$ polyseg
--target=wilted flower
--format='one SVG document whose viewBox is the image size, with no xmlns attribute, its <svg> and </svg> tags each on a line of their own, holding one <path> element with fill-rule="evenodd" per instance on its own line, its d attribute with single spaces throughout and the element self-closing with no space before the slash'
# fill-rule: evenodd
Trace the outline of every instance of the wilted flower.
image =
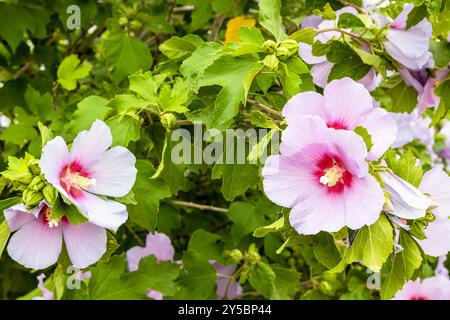
<svg viewBox="0 0 450 320">
<path fill-rule="evenodd" d="M 373 100 L 366 88 L 360 84 L 349 78 L 342 79 L 333 81 L 325 87 L 323 96 L 315 92 L 306 92 L 298 94 L 290 99 L 283 110 L 283 115 L 289 124 L 291 123 L 295 124 L 296 119 L 305 115 L 313 115 L 318 116 L 323 119 L 329 128 L 351 131 L 360 126 L 364 127 L 371 136 L 373 145 L 368 154 L 367 160 L 377 160 L 389 147 L 394 141 L 397 131 L 397 127 L 393 118 L 383 109 L 374 107 Z"/>
<path fill-rule="evenodd" d="M 88 222 L 76 225 L 72 224 L 64 217 L 61 219 L 51 219 L 51 209 L 44 201 L 40 205 L 31 211 L 27 211 L 22 204 L 16 205 L 4 211 L 5 218 L 8 224 L 9 229 L 14 233 L 9 242 L 7 249 L 8 253 L 12 259 L 28 268 L 37 269 L 44 269 L 56 263 L 61 252 L 62 248 L 63 239 L 70 259 L 75 267 L 85 268 L 99 260 L 106 250 L 107 235 L 105 229 Z"/>
<path fill-rule="evenodd" d="M 372 224 L 378 219 L 384 203 L 384 196 L 380 186 L 374 177 L 369 174 L 368 170 L 366 145 L 360 136 L 350 131 L 328 128 L 324 120 L 319 116 L 299 116 L 287 117 L 288 127 L 283 133 L 280 149 L 282 153 L 268 158 L 262 171 L 264 190 L 269 199 L 279 205 L 292 208 L 290 215 L 290 223 L 299 233 L 308 234 L 314 234 L 322 231 L 335 232 L 346 226 L 355 229 Z M 335 110 L 339 112 L 350 105 L 353 98 L 360 102 L 364 95 L 359 95 L 351 98 L 349 93 L 341 92 L 330 101 L 336 103 Z M 314 94 L 312 102 L 321 101 L 322 96 Z M 318 103 L 309 103 L 305 105 L 313 109 Z"/>
<path fill-rule="evenodd" d="M 55 187 L 61 194 L 72 202 L 91 222 L 114 231 L 127 220 L 128 216 L 126 206 L 118 202 L 103 198 L 97 195 L 113 197 L 123 197 L 131 190 L 136 178 L 135 157 L 128 149 L 118 146 L 109 149 L 112 143 L 112 136 L 109 127 L 102 121 L 96 120 L 88 131 L 80 132 L 74 140 L 70 152 L 62 137 L 57 137 L 47 143 L 43 150 L 40 163 L 40 167 L 47 181 Z"/>
</svg>

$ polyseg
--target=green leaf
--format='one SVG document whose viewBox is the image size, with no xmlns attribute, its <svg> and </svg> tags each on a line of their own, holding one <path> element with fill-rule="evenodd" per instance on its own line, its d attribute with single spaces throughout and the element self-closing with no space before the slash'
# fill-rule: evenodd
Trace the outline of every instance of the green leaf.
<svg viewBox="0 0 450 320">
<path fill-rule="evenodd" d="M 276 275 L 270 266 L 270 265 L 264 262 L 260 262 L 251 268 L 249 274 L 249 282 L 252 287 L 258 292 L 262 294 L 265 298 L 269 299 L 272 295 L 275 290 Z"/>
<path fill-rule="evenodd" d="M 149 50 L 144 43 L 135 38 L 126 35 L 118 34 L 108 38 L 104 43 L 106 57 L 106 61 L 109 66 L 113 67 L 113 77 L 115 81 L 120 81 L 128 75 L 136 72 L 140 70 L 146 71 L 151 67 L 153 60 Z"/>
<path fill-rule="evenodd" d="M 160 106 L 163 111 L 168 112 L 186 113 L 188 110 L 187 106 L 190 99 L 191 94 L 190 90 L 191 90 L 190 84 L 186 81 L 183 81 L 182 78 L 177 78 L 174 83 L 172 88 L 167 84 L 163 85 L 161 89 L 158 101 Z"/>
<path fill-rule="evenodd" d="M 179 282 L 182 287 L 181 291 L 174 297 L 177 299 L 184 299 L 203 300 L 211 298 L 215 294 L 214 291 L 216 283 L 216 272 L 214 268 L 205 257 L 198 253 L 193 251 L 186 251 L 183 256 L 183 267 L 180 274 Z"/>
<path fill-rule="evenodd" d="M 416 166 L 417 161 L 412 151 L 409 150 L 398 159 L 395 151 L 389 149 L 385 157 L 386 162 L 388 166 L 396 175 L 405 180 L 414 186 L 418 187 L 422 179 L 423 174 L 423 170 L 421 166 Z"/>
<path fill-rule="evenodd" d="M 254 186 L 258 183 L 259 179 L 258 174 L 258 166 L 250 164 L 216 164 L 213 169 L 212 174 L 212 179 L 217 179 L 222 178 L 222 182 L 221 191 L 224 197 L 228 201 L 233 201 L 235 197 L 244 193 L 250 188 Z"/>
<path fill-rule="evenodd" d="M 274 271 L 276 277 L 275 282 L 275 287 L 270 298 L 270 299 L 275 300 L 288 300 L 293 299 L 295 295 L 299 290 L 300 274 L 296 270 L 284 268 L 276 266 L 272 266 L 272 270 Z"/>
<path fill-rule="evenodd" d="M 335 64 L 331 70 L 328 78 L 328 82 L 336 79 L 340 79 L 345 77 L 349 77 L 355 80 L 359 80 L 363 78 L 370 70 L 371 66 L 363 63 L 359 57 L 355 56 L 351 56 L 342 62 Z"/>
<path fill-rule="evenodd" d="M 408 85 L 404 81 L 400 80 L 396 85 L 386 90 L 385 89 L 385 94 L 392 99 L 392 103 L 390 106 L 386 106 L 386 109 L 391 112 L 405 112 L 409 113 L 416 107 L 417 103 L 417 91 L 413 87 Z"/>
<path fill-rule="evenodd" d="M 58 82 L 61 86 L 67 90 L 74 90 L 77 86 L 77 81 L 84 78 L 88 76 L 92 68 L 85 60 L 82 64 L 79 59 L 76 55 L 71 55 L 66 57 L 59 66 L 57 72 Z"/>
<path fill-rule="evenodd" d="M 260 0 L 259 3 L 259 23 L 268 31 L 274 36 L 277 41 L 282 41 L 287 37 L 283 29 L 281 11 L 281 0 Z"/>
<path fill-rule="evenodd" d="M 170 59 L 177 60 L 185 59 L 193 53 L 198 46 L 204 42 L 199 36 L 195 35 L 187 35 L 183 37 L 174 36 L 162 43 L 159 47 L 160 51 L 166 56 Z"/>
<path fill-rule="evenodd" d="M 359 230 L 357 235 L 349 250 L 347 252 L 341 261 L 332 269 L 329 272 L 333 273 L 338 272 L 342 272 L 345 268 L 345 266 L 354 262 L 360 261 L 374 272 L 379 272 L 392 251 L 394 246 L 394 235 L 392 226 L 387 217 L 383 213 L 374 225 L 366 226 Z"/>
<path fill-rule="evenodd" d="M 436 67 L 440 68 L 444 68 L 448 66 L 450 62 L 450 43 L 446 41 L 431 41 L 430 44 L 430 49 L 433 54 L 434 60 Z"/>
<path fill-rule="evenodd" d="M 414 7 L 408 15 L 406 23 L 406 30 L 413 26 L 417 25 L 420 22 L 425 18 L 426 18 L 428 13 L 427 11 L 427 7 L 424 3 L 422 5 Z"/>
<path fill-rule="evenodd" d="M 289 38 L 294 40 L 298 42 L 303 42 L 312 45 L 314 42 L 314 38 L 316 34 L 316 33 L 313 28 L 309 27 L 302 29 L 300 29 L 290 35 Z"/>
<path fill-rule="evenodd" d="M 202 229 L 197 229 L 191 236 L 188 246 L 188 250 L 195 252 L 209 259 L 219 260 L 222 254 L 222 246 L 218 243 L 220 238 L 217 234 L 215 234 L 205 231 Z"/>
<path fill-rule="evenodd" d="M 355 15 L 351 13 L 343 12 L 345 13 L 340 14 L 338 20 L 338 27 L 341 28 L 346 29 L 350 29 L 354 31 L 361 31 L 365 26 L 363 22 Z"/>
<path fill-rule="evenodd" d="M 98 96 L 92 95 L 87 97 L 82 100 L 77 104 L 77 108 L 73 114 L 72 119 L 69 124 L 69 131 L 75 134 L 84 130 L 88 130 L 96 119 L 103 120 L 108 112 L 112 109 L 107 106 L 108 102 L 107 100 Z"/>
<path fill-rule="evenodd" d="M 28 85 L 27 89 L 24 96 L 26 104 L 29 108 L 34 114 L 39 116 L 40 119 L 45 120 L 47 115 L 52 111 L 52 98 L 49 92 L 42 94 L 30 85 Z"/>
<path fill-rule="evenodd" d="M 253 111 L 250 115 L 250 121 L 252 125 L 262 128 L 278 129 L 279 128 L 275 123 L 272 118 L 263 113 L 259 111 Z"/>
<path fill-rule="evenodd" d="M 10 229 L 9 231 L 8 225 L 6 221 L 4 221 L 0 223 L 0 258 L 2 255 L 2 253 L 5 247 L 8 240 L 10 233 Z"/>
<path fill-rule="evenodd" d="M 139 140 L 140 134 L 140 121 L 139 117 L 129 114 L 123 115 L 117 115 L 110 118 L 105 123 L 110 127 L 113 140 L 113 146 L 122 146 L 127 147 L 130 142 Z"/>
<path fill-rule="evenodd" d="M 129 89 L 148 101 L 149 104 L 157 104 L 157 95 L 158 85 L 154 79 L 150 71 L 145 73 L 137 73 L 129 76 L 129 83 L 130 81 Z"/>
<path fill-rule="evenodd" d="M 371 150 L 371 149 L 373 145 L 372 138 L 370 134 L 367 130 L 367 129 L 362 126 L 359 126 L 354 129 L 354 132 L 361 137 L 366 145 L 366 147 L 368 151 Z"/>
<path fill-rule="evenodd" d="M 422 258 L 421 251 L 414 239 L 408 234 L 408 232 L 400 228 L 399 243 L 403 250 L 395 254 L 390 272 L 387 278 L 383 281 L 380 294 L 381 294 L 381 299 L 390 299 L 395 295 L 397 291 L 401 289 L 405 283 L 413 277 L 414 273 L 422 264 Z"/>
<path fill-rule="evenodd" d="M 148 160 L 137 160 L 136 165 L 138 171 L 135 184 L 132 190 L 135 195 L 136 205 L 129 205 L 127 206 L 131 221 L 152 232 L 155 230 L 158 221 L 158 217 L 160 200 L 170 196 L 170 192 L 165 182 L 161 179 L 153 179 L 151 178 L 155 172 L 155 170 L 152 165 Z"/>
<path fill-rule="evenodd" d="M 255 210 L 255 207 L 249 203 L 243 202 L 233 202 L 229 208 L 228 217 L 233 223 L 233 225 L 231 228 L 231 236 L 233 240 L 233 244 L 237 245 L 244 236 L 253 232 L 258 228 L 264 224 L 265 220 L 264 216 Z"/>
<path fill-rule="evenodd" d="M 282 217 L 280 218 L 271 224 L 269 225 L 257 228 L 253 233 L 253 236 L 259 238 L 264 237 L 268 234 L 272 232 L 276 232 L 284 228 L 284 217 Z"/>
<path fill-rule="evenodd" d="M 320 232 L 316 237 L 317 243 L 314 247 L 314 254 L 317 260 L 323 265 L 329 269 L 331 269 L 337 265 L 341 261 L 342 257 L 340 252 L 337 247 L 334 237 L 330 234 L 324 232 Z"/>
<path fill-rule="evenodd" d="M 450 109 L 450 80 L 448 79 L 444 81 L 435 89 L 435 94 L 440 97 L 440 102 L 436 111 L 434 115 L 433 114 L 433 119 L 431 125 L 429 126 L 433 126 L 441 120 L 447 114 L 449 109 Z"/>
</svg>

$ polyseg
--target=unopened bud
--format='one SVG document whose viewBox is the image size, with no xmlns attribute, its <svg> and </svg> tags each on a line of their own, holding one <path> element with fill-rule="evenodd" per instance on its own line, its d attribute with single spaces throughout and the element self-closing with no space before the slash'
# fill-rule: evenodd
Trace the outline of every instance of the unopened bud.
<svg viewBox="0 0 450 320">
<path fill-rule="evenodd" d="M 27 165 L 31 173 L 35 175 L 40 175 L 41 173 L 39 165 L 39 160 L 37 159 L 32 159 Z"/>
<path fill-rule="evenodd" d="M 58 193 L 51 185 L 47 184 L 43 189 L 42 192 L 44 197 L 46 201 L 49 205 L 53 205 L 56 200 Z"/>
<path fill-rule="evenodd" d="M 241 251 L 237 249 L 233 249 L 229 254 L 229 255 L 231 259 L 234 264 L 237 264 L 242 260 L 243 256 L 242 252 Z"/>
<path fill-rule="evenodd" d="M 127 24 L 128 24 L 128 19 L 125 17 L 121 17 L 119 20 L 119 25 L 123 26 Z"/>
<path fill-rule="evenodd" d="M 24 202 L 26 208 L 29 209 L 34 207 L 38 205 L 43 199 L 44 198 L 41 192 L 37 192 L 33 190 L 29 189 L 28 189 L 24 191 L 22 196 L 23 204 Z"/>
<path fill-rule="evenodd" d="M 251 264 L 257 264 L 261 259 L 261 257 L 254 243 L 252 243 L 249 248 L 248 252 L 247 253 L 247 261 Z"/>
<path fill-rule="evenodd" d="M 277 47 L 277 43 L 272 40 L 267 40 L 263 43 L 262 48 L 266 53 L 274 53 L 276 51 Z"/>
<path fill-rule="evenodd" d="M 29 188 L 35 191 L 40 191 L 45 186 L 45 182 L 43 181 L 42 180 L 40 176 L 35 176 L 29 185 Z"/>
<path fill-rule="evenodd" d="M 292 39 L 285 39 L 279 46 L 276 51 L 277 58 L 278 57 L 282 59 L 286 59 L 292 56 L 297 55 L 299 46 L 298 45 L 297 41 L 296 41 Z"/>
<path fill-rule="evenodd" d="M 161 123 L 166 130 L 170 131 L 176 124 L 176 116 L 172 113 L 165 113 L 160 117 Z"/>
<path fill-rule="evenodd" d="M 278 68 L 279 60 L 275 54 L 265 56 L 263 63 L 268 69 L 272 70 L 272 71 L 277 69 Z"/>
<path fill-rule="evenodd" d="M 134 20 L 132 21 L 131 21 L 130 25 L 131 29 L 137 30 L 141 28 L 142 27 L 142 23 L 138 20 Z"/>
</svg>

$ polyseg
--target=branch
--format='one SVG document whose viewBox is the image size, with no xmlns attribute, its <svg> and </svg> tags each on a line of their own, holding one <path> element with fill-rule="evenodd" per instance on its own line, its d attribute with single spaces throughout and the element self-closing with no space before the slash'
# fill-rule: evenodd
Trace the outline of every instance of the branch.
<svg viewBox="0 0 450 320">
<path fill-rule="evenodd" d="M 82 45 L 78 48 L 77 53 L 82 54 L 91 46 L 95 39 L 103 33 L 106 29 L 107 28 L 102 27 L 101 28 L 97 28 L 86 40 Z"/>
<path fill-rule="evenodd" d="M 362 39 L 360 36 L 344 30 L 337 28 L 327 28 L 325 29 L 315 30 L 317 35 L 318 34 L 328 32 L 339 32 L 339 33 L 347 35 L 356 40 L 364 43 L 370 47 L 371 47 L 371 43 L 366 40 Z"/>
<path fill-rule="evenodd" d="M 279 117 L 282 117 L 282 113 L 278 111 L 274 110 L 267 106 L 255 100 L 251 99 L 247 99 L 247 103 L 251 104 L 252 105 L 256 106 L 269 113 Z"/>
<path fill-rule="evenodd" d="M 197 209 L 200 210 L 212 211 L 216 212 L 227 213 L 229 209 L 218 207 L 217 207 L 210 205 L 197 204 L 197 203 L 190 202 L 178 200 L 168 200 L 164 202 L 174 205 L 186 207 Z"/>
</svg>

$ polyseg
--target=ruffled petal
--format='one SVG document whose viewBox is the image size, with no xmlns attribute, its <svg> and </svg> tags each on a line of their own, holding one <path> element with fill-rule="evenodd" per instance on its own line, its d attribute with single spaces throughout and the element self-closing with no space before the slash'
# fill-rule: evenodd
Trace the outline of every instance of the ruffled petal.
<svg viewBox="0 0 450 320">
<path fill-rule="evenodd" d="M 328 115 L 327 123 L 338 123 L 350 130 L 357 126 L 360 121 L 360 116 L 370 111 L 373 107 L 373 100 L 368 91 L 362 84 L 358 83 L 348 77 L 338 80 L 334 80 L 326 86 L 324 90 L 325 104 Z"/>
<path fill-rule="evenodd" d="M 96 182 L 95 185 L 91 185 L 88 187 L 88 191 L 98 194 L 116 197 L 121 197 L 126 195 L 130 191 L 136 180 L 137 169 L 135 168 L 136 158 L 128 149 L 121 147 L 116 147 L 104 152 L 96 163 L 90 166 L 89 169 Z"/>
<path fill-rule="evenodd" d="M 97 262 L 103 255 L 106 251 L 107 237 L 106 230 L 103 228 L 90 223 L 86 223 L 75 225 L 68 223 L 63 223 L 63 232 L 64 240 L 70 259 L 74 265 L 79 268 L 85 268 Z"/>
<path fill-rule="evenodd" d="M 112 144 L 112 136 L 110 128 L 102 121 L 96 119 L 89 130 L 80 132 L 74 140 L 72 146 L 70 153 L 72 161 L 77 161 L 83 165 L 83 166 L 88 168 L 102 157 L 102 153 L 106 151 Z"/>
<path fill-rule="evenodd" d="M 107 199 L 85 192 L 84 191 L 82 199 L 74 203 L 80 210 L 90 221 L 98 226 L 115 231 L 128 219 L 127 207 L 121 203 Z"/>
<path fill-rule="evenodd" d="M 25 267 L 35 269 L 44 269 L 56 263 L 60 254 L 62 247 L 62 228 L 60 227 L 50 228 L 40 220 L 36 220 L 25 225 L 12 235 L 7 248 L 8 253 L 11 258 Z"/>
<path fill-rule="evenodd" d="M 38 208 L 30 212 L 27 210 L 23 204 L 19 204 L 11 207 L 5 210 L 4 211 L 4 216 L 7 223 L 10 231 L 13 232 L 19 229 L 26 224 L 36 219 L 38 215 L 40 209 Z"/>
<path fill-rule="evenodd" d="M 434 214 L 441 217 L 446 218 L 450 215 L 450 178 L 446 172 L 439 168 L 433 168 L 425 173 L 419 186 L 419 189 L 423 192 L 431 195 L 432 200 L 437 203 L 438 207 L 432 210 Z"/>
</svg>

